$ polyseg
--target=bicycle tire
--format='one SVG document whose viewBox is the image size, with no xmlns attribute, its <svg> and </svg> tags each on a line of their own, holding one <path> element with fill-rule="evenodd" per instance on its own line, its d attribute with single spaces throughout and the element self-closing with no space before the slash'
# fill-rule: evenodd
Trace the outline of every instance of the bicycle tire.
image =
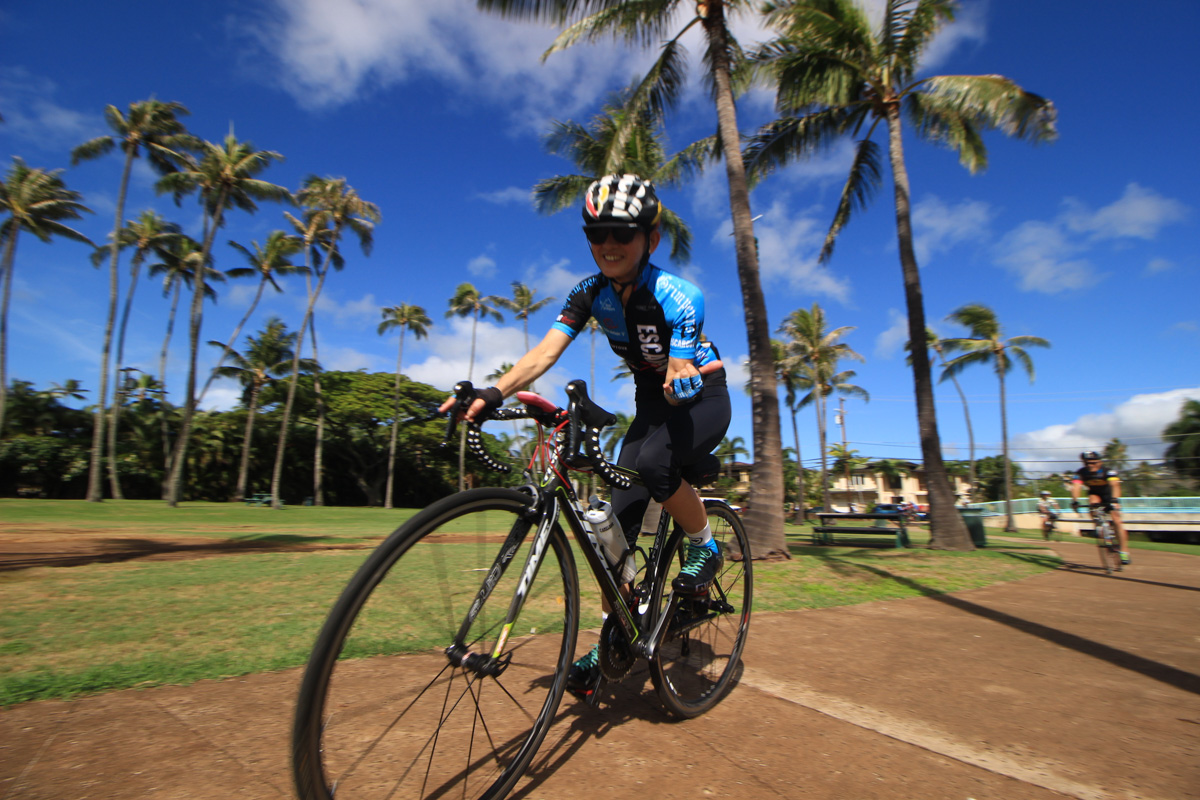
<svg viewBox="0 0 1200 800">
<path fill-rule="evenodd" d="M 524 773 L 551 724 L 562 697 L 578 630 L 578 582 L 573 555 L 561 528 L 555 522 L 539 571 L 529 590 L 519 623 L 503 649 L 512 658 L 504 672 L 491 678 L 452 664 L 445 653 L 464 621 L 510 530 L 523 526 L 529 532 L 462 641 L 475 652 L 492 653 L 535 535 L 538 515 L 530 510 L 530 495 L 510 489 L 484 488 L 459 493 L 435 502 L 399 528 L 372 553 L 349 582 L 320 631 L 301 683 L 293 729 L 293 777 L 301 800 L 363 800 L 390 797 L 448 796 L 494 800 L 504 797 Z"/>
<path fill-rule="evenodd" d="M 1102 518 L 1096 526 L 1096 532 L 1102 565 L 1107 575 L 1112 575 L 1114 571 L 1120 569 L 1120 560 L 1114 541 L 1115 533 L 1111 530 L 1109 521 Z"/>
<path fill-rule="evenodd" d="M 670 713 L 681 718 L 693 718 L 710 709 L 728 692 L 738 671 L 747 636 L 753 597 L 753 578 L 751 552 L 747 535 L 740 519 L 726 503 L 705 501 L 709 524 L 724 558 L 724 564 L 714 580 L 714 586 L 704 598 L 680 598 L 671 593 L 670 582 L 676 571 L 668 566 L 656 578 L 651 601 L 660 612 L 671 615 L 650 664 L 652 682 L 663 704 Z M 684 546 L 684 532 L 677 526 L 667 544 L 666 553 L 674 554 Z M 727 602 L 732 609 L 715 612 L 704 604 L 719 601 Z"/>
</svg>

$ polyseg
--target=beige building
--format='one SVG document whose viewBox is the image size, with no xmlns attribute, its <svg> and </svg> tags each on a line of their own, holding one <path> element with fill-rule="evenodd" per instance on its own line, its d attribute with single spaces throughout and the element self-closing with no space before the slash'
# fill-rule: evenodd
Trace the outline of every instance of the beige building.
<svg viewBox="0 0 1200 800">
<path fill-rule="evenodd" d="M 868 464 L 850 472 L 848 484 L 845 472 L 830 470 L 830 499 L 836 511 L 848 511 L 852 502 L 861 512 L 878 503 L 911 503 L 925 511 L 928 505 L 927 487 L 923 468 L 917 462 L 901 462 L 907 470 L 907 474 L 892 476 L 878 470 L 876 464 Z M 751 464 L 736 461 L 724 468 L 731 473 L 736 482 L 735 491 L 746 494 L 749 490 Z M 968 486 L 964 477 L 950 476 L 953 490 L 961 502 L 966 498 Z M 813 479 L 819 479 L 819 470 L 806 470 L 806 475 Z"/>
</svg>

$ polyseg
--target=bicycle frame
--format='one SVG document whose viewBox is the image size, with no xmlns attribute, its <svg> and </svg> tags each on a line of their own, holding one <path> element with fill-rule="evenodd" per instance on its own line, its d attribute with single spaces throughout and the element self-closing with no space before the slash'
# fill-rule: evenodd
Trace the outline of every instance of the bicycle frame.
<svg viewBox="0 0 1200 800">
<path fill-rule="evenodd" d="M 464 666 L 484 675 L 499 675 L 508 663 L 502 655 L 504 646 L 523 608 L 528 589 L 537 575 L 555 525 L 561 513 L 612 611 L 616 614 L 631 647 L 641 656 L 652 659 L 668 615 L 657 615 L 657 609 L 651 603 L 649 625 L 643 627 L 630 603 L 623 597 L 616 575 L 616 567 L 609 565 L 600 542 L 588 529 L 581 516 L 578 497 L 566 476 L 570 470 L 586 471 L 575 465 L 578 447 L 584 444 L 570 427 L 577 422 L 578 413 L 573 402 L 566 421 L 556 424 L 549 440 L 544 439 L 544 430 L 553 406 L 541 398 L 536 398 L 551 407 L 542 406 L 539 414 L 524 408 L 500 410 L 491 417 L 498 420 L 533 419 L 539 427 L 539 446 L 526 473 L 532 480 L 534 462 L 541 456 L 546 466 L 539 485 L 527 484 L 521 488 L 531 494 L 530 515 L 537 515 L 537 531 L 495 647 L 489 656 L 471 653 L 463 642 L 481 608 L 511 563 L 530 529 L 515 525 L 501 548 L 451 646 L 445 651 L 455 666 Z M 665 510 L 661 513 L 653 547 L 647 555 L 643 584 L 651 581 L 663 569 L 669 516 Z M 636 472 L 604 462 L 597 464 L 593 461 L 593 470 L 608 483 L 642 484 Z M 484 457 L 477 425 L 472 425 L 467 436 L 472 451 Z M 585 433 L 592 438 L 589 459 L 597 452 L 598 427 Z M 556 422 L 562 416 L 555 407 L 553 414 Z"/>
</svg>

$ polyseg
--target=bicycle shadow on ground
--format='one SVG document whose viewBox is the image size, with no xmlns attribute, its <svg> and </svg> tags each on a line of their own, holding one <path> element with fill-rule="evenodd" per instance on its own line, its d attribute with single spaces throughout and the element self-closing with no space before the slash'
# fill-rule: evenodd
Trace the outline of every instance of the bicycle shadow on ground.
<svg viewBox="0 0 1200 800">
<path fill-rule="evenodd" d="M 1068 561 L 1064 559 L 1061 568 L 1078 575 L 1152 586 L 1196 592 L 1200 592 L 1200 587 L 1154 581 L 1131 577 L 1123 572 L 1119 574 L 1108 575 L 1103 567 L 1099 566 Z"/>
<path fill-rule="evenodd" d="M 1008 614 L 929 587 L 919 582 L 874 566 L 857 564 L 855 566 L 910 588 L 931 599 L 961 611 L 981 617 L 1114 665 L 1137 673 L 1187 692 L 1200 695 L 1200 675 L 1196 674 L 1156 661 L 1068 632 Z M 838 560 L 836 556 L 827 556 L 834 561 Z"/>
<path fill-rule="evenodd" d="M 535 794 L 541 785 L 591 741 L 604 739 L 609 732 L 632 721 L 671 725 L 688 721 L 670 715 L 662 705 L 650 679 L 649 665 L 644 661 L 638 661 L 627 677 L 619 682 L 604 682 L 598 690 L 599 698 L 595 706 L 566 693 L 550 731 L 525 774 L 525 782 L 510 795 L 516 800 Z M 740 682 L 744 665 L 739 661 L 726 694 L 733 691 Z"/>
</svg>

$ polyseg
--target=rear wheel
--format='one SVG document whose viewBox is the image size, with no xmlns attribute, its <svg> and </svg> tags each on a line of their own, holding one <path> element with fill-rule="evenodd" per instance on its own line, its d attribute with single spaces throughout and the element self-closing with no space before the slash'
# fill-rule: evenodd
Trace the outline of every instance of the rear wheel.
<svg viewBox="0 0 1200 800">
<path fill-rule="evenodd" d="M 1096 526 L 1096 532 L 1102 564 L 1107 574 L 1111 575 L 1114 571 L 1121 571 L 1121 566 L 1116 537 L 1108 520 L 1103 520 Z"/>
<path fill-rule="evenodd" d="M 578 598 L 574 561 L 560 527 L 555 526 L 515 628 L 504 633 L 506 615 L 535 537 L 539 515 L 530 509 L 530 495 L 507 489 L 479 489 L 454 495 L 429 506 L 390 536 L 362 565 L 336 604 L 319 635 L 302 681 L 293 732 L 293 771 L 301 800 L 413 797 L 499 798 L 506 795 L 524 772 L 550 726 L 562 695 L 577 632 Z M 486 580 L 495 584 L 467 631 L 461 629 Z M 508 567 L 501 577 L 494 564 L 503 549 Z"/>
<path fill-rule="evenodd" d="M 666 569 L 657 579 L 652 598 L 660 614 L 670 615 L 651 664 L 652 681 L 663 703 L 672 714 L 686 718 L 698 716 L 716 704 L 728 690 L 739 669 L 740 657 L 746 641 L 752 603 L 752 563 L 748 540 L 740 519 L 724 502 L 705 501 L 709 525 L 725 561 L 707 594 L 699 597 L 680 597 L 671 590 L 675 569 Z M 667 552 L 676 553 L 686 544 L 683 531 L 677 527 L 667 544 Z"/>
</svg>

